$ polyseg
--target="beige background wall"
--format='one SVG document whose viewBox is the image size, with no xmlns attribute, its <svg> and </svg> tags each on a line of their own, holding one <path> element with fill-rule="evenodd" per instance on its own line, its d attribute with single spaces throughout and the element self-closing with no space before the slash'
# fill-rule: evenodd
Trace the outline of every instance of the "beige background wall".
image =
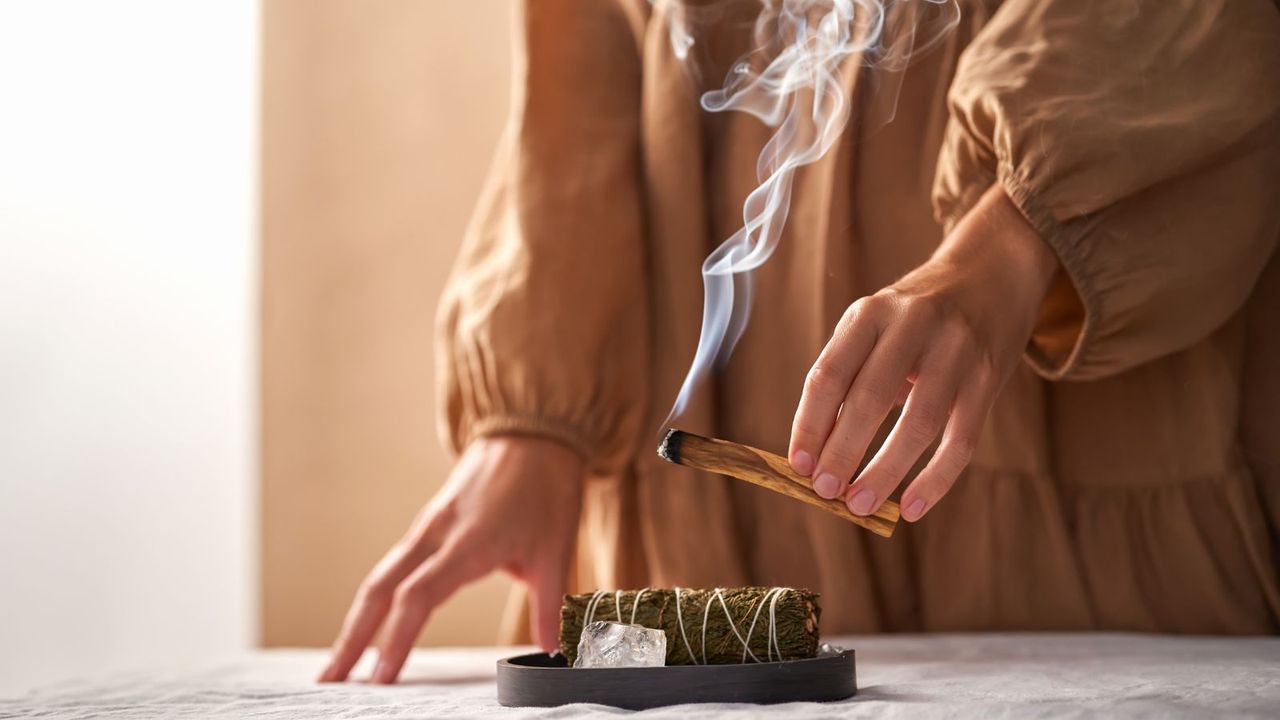
<svg viewBox="0 0 1280 720">
<path fill-rule="evenodd" d="M 0 2 L 0 649 L 0 698 L 15 700 L 34 687 L 80 687 L 88 677 L 136 676 L 138 668 L 184 667 L 243 652 L 257 640 L 256 452 L 257 248 L 258 1 L 86 0 Z M 22 711 L 0 699 L 0 716 Z"/>
<path fill-rule="evenodd" d="M 262 639 L 266 645 L 328 645 L 359 581 L 440 484 L 450 465 L 438 442 L 434 424 L 432 328 L 436 302 L 481 183 L 508 108 L 511 0 L 265 0 L 263 21 L 262 258 Z M 506 579 L 495 577 L 467 589 L 438 612 L 422 638 L 429 644 L 490 643 L 505 599 Z"/>
</svg>

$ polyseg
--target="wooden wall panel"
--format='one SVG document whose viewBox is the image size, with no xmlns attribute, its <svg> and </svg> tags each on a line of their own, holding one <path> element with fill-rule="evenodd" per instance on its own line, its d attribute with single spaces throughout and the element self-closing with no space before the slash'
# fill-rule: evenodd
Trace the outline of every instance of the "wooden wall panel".
<svg viewBox="0 0 1280 720">
<path fill-rule="evenodd" d="M 404 529 L 450 468 L 434 427 L 432 326 L 437 299 L 479 189 L 509 105 L 511 1 L 507 0 L 264 0 L 263 52 L 261 434 L 262 516 L 262 641 L 269 646 L 329 645 L 359 580 Z M 505 597 L 506 579 L 492 578 L 468 589 L 439 611 L 423 638 L 429 644 L 491 643 Z"/>
</svg>

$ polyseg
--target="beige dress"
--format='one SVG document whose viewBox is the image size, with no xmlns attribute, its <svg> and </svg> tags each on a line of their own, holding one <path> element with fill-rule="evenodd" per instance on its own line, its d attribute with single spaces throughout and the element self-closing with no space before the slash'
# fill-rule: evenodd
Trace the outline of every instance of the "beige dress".
<svg viewBox="0 0 1280 720">
<path fill-rule="evenodd" d="M 929 516 L 886 540 L 765 490 L 663 463 L 654 454 L 657 435 L 696 347 L 701 313 L 700 262 L 740 224 L 742 199 L 754 185 L 754 159 L 770 131 L 748 115 L 703 113 L 691 75 L 672 54 L 664 19 L 646 0 L 534 0 L 520 17 L 516 105 L 487 189 L 440 310 L 442 427 L 453 449 L 483 434 L 514 432 L 559 438 L 589 458 L 593 472 L 581 531 L 579 583 L 600 587 L 802 585 L 822 593 L 825 632 L 1096 629 L 1201 633 L 1273 633 L 1280 627 L 1276 534 L 1280 512 L 1280 263 L 1274 260 L 1280 230 L 1280 13 L 1270 0 L 1166 0 L 1130 3 L 1021 1 L 962 3 L 961 25 L 905 75 L 895 121 L 872 133 L 864 120 L 865 76 L 852 61 L 845 80 L 856 103 L 848 130 L 826 158 L 800 171 L 789 221 L 778 251 L 759 272 L 752 321 L 728 367 L 701 391 L 679 427 L 783 451 L 805 373 L 846 306 L 926 260 L 947 229 L 994 181 L 1002 186 L 1057 254 L 1063 269 L 1026 356 L 994 406 L 970 468 Z M 716 43 L 739 52 L 746 41 L 727 29 Z"/>
</svg>

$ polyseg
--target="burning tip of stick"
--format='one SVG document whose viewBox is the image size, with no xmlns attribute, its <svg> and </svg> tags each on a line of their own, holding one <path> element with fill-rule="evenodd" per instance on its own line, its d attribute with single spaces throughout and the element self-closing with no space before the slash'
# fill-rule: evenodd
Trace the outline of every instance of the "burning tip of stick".
<svg viewBox="0 0 1280 720">
<path fill-rule="evenodd" d="M 685 432 L 677 429 L 671 429 L 667 433 L 657 448 L 658 455 L 668 462 L 680 464 L 680 451 Z"/>
</svg>

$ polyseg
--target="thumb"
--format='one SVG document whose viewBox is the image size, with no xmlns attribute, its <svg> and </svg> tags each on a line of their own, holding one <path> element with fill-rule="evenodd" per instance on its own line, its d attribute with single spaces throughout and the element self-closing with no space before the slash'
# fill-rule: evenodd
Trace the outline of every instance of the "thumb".
<svg viewBox="0 0 1280 720">
<path fill-rule="evenodd" d="M 535 643 L 548 653 L 558 650 L 560 643 L 560 610 L 568 583 L 567 568 L 557 559 L 532 574 L 529 581 L 531 602 L 530 613 L 530 623 Z"/>
</svg>

